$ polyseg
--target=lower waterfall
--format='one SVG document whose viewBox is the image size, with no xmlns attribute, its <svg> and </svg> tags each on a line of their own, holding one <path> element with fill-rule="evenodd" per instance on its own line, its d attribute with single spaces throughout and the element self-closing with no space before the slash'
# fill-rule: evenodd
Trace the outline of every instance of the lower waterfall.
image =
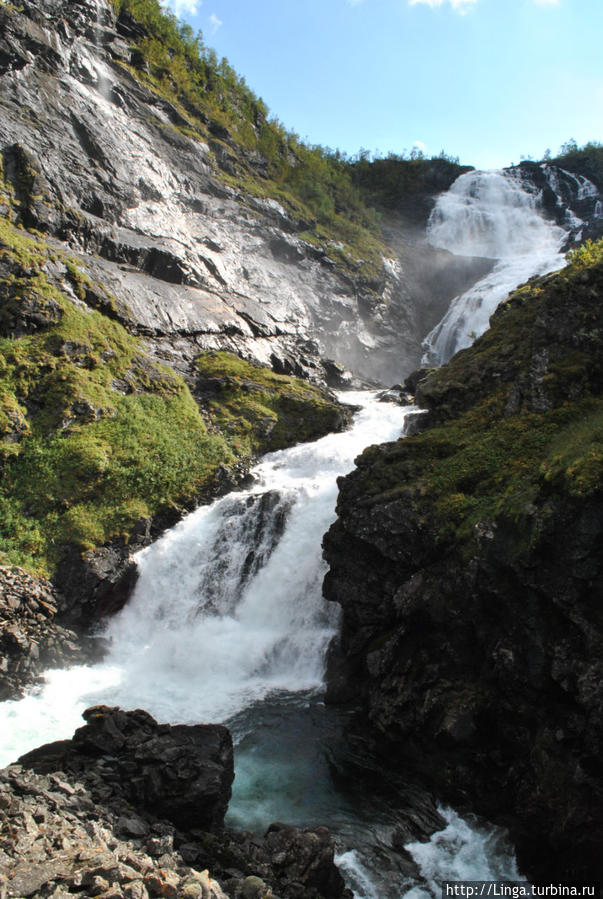
<svg viewBox="0 0 603 899">
<path fill-rule="evenodd" d="M 451 810 L 442 810 L 448 825 L 428 842 L 406 847 L 422 876 L 410 876 L 392 845 L 397 810 L 388 798 L 334 775 L 341 767 L 337 755 L 345 752 L 343 734 L 347 713 L 325 707 L 322 698 L 325 652 L 337 625 L 337 608 L 325 604 L 320 591 L 325 568 L 320 541 L 334 518 L 338 476 L 350 470 L 358 453 L 369 444 L 398 438 L 409 408 L 378 401 L 374 394 L 346 393 L 341 398 L 360 407 L 351 430 L 266 456 L 254 470 L 254 486 L 196 510 L 138 556 L 140 576 L 133 598 L 106 628 L 111 647 L 102 664 L 47 673 L 47 683 L 19 701 L 0 703 L 1 764 L 11 763 L 22 753 L 45 742 L 71 736 L 85 707 L 99 703 L 146 709 L 159 720 L 174 723 L 225 722 L 231 729 L 236 744 L 234 790 L 227 823 L 261 832 L 274 819 L 305 826 L 327 824 L 338 842 L 340 868 L 358 899 L 397 899 L 401 896 L 422 897 L 438 894 L 442 879 L 519 879 L 512 854 L 496 828 L 464 820 Z"/>
</svg>

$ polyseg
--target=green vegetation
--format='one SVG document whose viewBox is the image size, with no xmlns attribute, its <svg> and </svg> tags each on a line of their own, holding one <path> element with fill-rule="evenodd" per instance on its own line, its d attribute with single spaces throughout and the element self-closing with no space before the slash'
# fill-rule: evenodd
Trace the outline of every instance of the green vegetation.
<svg viewBox="0 0 603 899">
<path fill-rule="evenodd" d="M 0 322 L 0 563 L 21 564 L 30 570 L 50 574 L 59 559 L 63 544 L 73 542 L 84 550 L 101 544 L 116 535 L 127 536 L 138 519 L 197 496 L 211 495 L 218 469 L 257 452 L 316 436 L 334 426 L 340 411 L 316 389 L 293 379 L 256 368 L 226 354 L 206 354 L 198 361 L 200 372 L 223 383 L 223 402 L 210 402 L 207 413 L 200 411 L 183 379 L 148 357 L 140 341 L 104 314 L 69 300 L 70 290 L 84 300 L 89 280 L 74 260 L 67 260 L 44 243 L 0 218 L 0 289 L 6 298 Z M 48 275 L 48 260 L 64 273 L 57 277 Z"/>
<path fill-rule="evenodd" d="M 516 292 L 495 316 L 491 328 L 471 348 L 456 355 L 446 366 L 432 373 L 420 388 L 420 403 L 430 408 L 434 426 L 414 437 L 381 448 L 373 447 L 364 453 L 360 462 L 362 491 L 368 504 L 402 497 L 433 527 L 442 542 L 457 541 L 470 553 L 476 533 L 493 523 L 504 526 L 515 542 L 508 552 L 520 552 L 536 539 L 552 510 L 570 506 L 601 492 L 603 484 L 603 333 L 601 325 L 601 298 L 603 294 L 603 241 L 588 243 L 569 254 L 570 264 L 559 274 L 536 279 Z"/>
<path fill-rule="evenodd" d="M 260 451 L 280 449 L 295 443 L 313 440 L 326 433 L 338 428 L 343 420 L 342 411 L 327 398 L 322 390 L 311 384 L 249 363 L 230 353 L 212 351 L 203 354 L 196 359 L 196 366 L 205 379 L 203 386 L 209 395 L 208 409 L 212 422 L 227 438 L 234 451 L 248 455 Z"/>
<path fill-rule="evenodd" d="M 600 265 L 603 261 L 603 240 L 596 241 L 588 240 L 576 249 L 570 251 L 567 255 L 568 262 L 570 263 L 572 273 L 576 273 L 581 270 L 585 270 Z"/>
<path fill-rule="evenodd" d="M 447 190 L 460 174 L 470 170 L 471 166 L 460 166 L 458 158 L 449 157 L 443 150 L 438 157 L 427 158 L 419 151 L 412 151 L 409 155 L 389 153 L 386 157 L 378 157 L 371 160 L 366 152 L 361 152 L 356 160 L 352 162 L 352 179 L 361 189 L 367 201 L 380 208 L 425 216 L 431 209 L 430 204 L 425 205 L 425 198 Z"/>
<path fill-rule="evenodd" d="M 268 118 L 268 109 L 224 59 L 218 60 L 214 50 L 205 47 L 201 33 L 195 35 L 190 27 L 162 9 L 158 0 L 112 0 L 121 20 L 135 23 L 137 60 L 133 74 L 174 105 L 187 124 L 179 129 L 188 135 L 210 141 L 223 170 L 217 173 L 225 182 L 257 197 L 269 197 L 279 200 L 292 216 L 299 220 L 301 230 L 308 230 L 336 264 L 369 279 L 374 278 L 380 268 L 381 244 L 376 214 L 368 208 L 359 189 L 353 183 L 349 165 L 341 154 L 315 146 L 308 146 L 294 133 L 286 130 L 278 120 Z M 334 250 L 333 243 L 344 245 Z"/>
</svg>

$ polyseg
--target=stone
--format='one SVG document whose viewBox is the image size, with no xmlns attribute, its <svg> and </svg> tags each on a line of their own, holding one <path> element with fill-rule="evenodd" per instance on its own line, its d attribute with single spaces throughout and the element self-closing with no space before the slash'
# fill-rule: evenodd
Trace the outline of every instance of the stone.
<svg viewBox="0 0 603 899">
<path fill-rule="evenodd" d="M 272 896 L 272 891 L 261 878 L 254 876 L 248 876 L 243 882 L 241 892 L 242 899 L 268 899 L 268 897 Z"/>
<path fill-rule="evenodd" d="M 145 875 L 144 884 L 150 895 L 150 896 L 163 897 L 166 899 L 175 899 L 178 894 L 178 890 L 181 878 L 176 872 L 164 869 L 160 869 L 152 874 Z"/>
<path fill-rule="evenodd" d="M 173 836 L 169 835 L 165 835 L 160 837 L 152 837 L 147 841 L 146 846 L 147 851 L 151 857 L 158 858 L 165 854 L 171 853 L 173 849 Z"/>
<path fill-rule="evenodd" d="M 95 897 L 107 891 L 110 886 L 110 882 L 103 877 L 96 874 L 91 874 L 90 876 L 82 879 L 82 885 L 86 886 L 89 895 Z"/>
<path fill-rule="evenodd" d="M 139 880 L 127 884 L 123 887 L 123 891 L 125 899 L 148 899 L 149 894 L 144 883 Z"/>
<path fill-rule="evenodd" d="M 205 892 L 204 891 L 201 885 L 197 880 L 189 879 L 180 884 L 179 894 L 182 899 L 205 899 L 210 896 L 209 891 Z"/>
<path fill-rule="evenodd" d="M 68 774 L 40 775 L 17 765 L 0 771 L 0 825 L 14 836 L 0 848 L 0 870 L 9 872 L 9 877 L 0 876 L 0 892 L 6 887 L 8 896 L 50 896 L 61 899 L 75 894 L 108 899 L 149 899 L 149 893 L 144 883 L 145 876 L 155 877 L 156 896 L 180 895 L 182 886 L 189 883 L 191 899 L 207 895 L 208 899 L 227 899 L 216 881 L 211 880 L 207 871 L 199 872 L 186 867 L 177 851 L 158 869 L 152 859 L 142 851 L 114 836 L 112 830 L 121 817 L 111 806 L 93 801 L 86 785 L 70 779 Z M 175 829 L 169 823 L 152 817 L 154 831 L 171 840 Z M 74 796 L 88 799 L 92 810 L 83 812 L 74 803 Z M 37 835 L 38 823 L 43 827 L 43 835 Z M 90 813 L 95 817 L 91 822 L 87 817 Z M 116 806 L 120 808 L 120 800 L 116 798 Z"/>
<path fill-rule="evenodd" d="M 64 741 L 37 749 L 23 757 L 21 762 L 39 771 L 66 770 L 77 776 L 93 769 L 95 757 L 101 777 L 110 766 L 119 793 L 140 809 L 148 809 L 168 819 L 181 828 L 194 827 L 209 830 L 221 827 L 231 793 L 231 786 L 234 776 L 232 740 L 227 728 L 217 725 L 173 726 L 159 725 L 145 711 L 125 712 L 118 709 L 101 706 L 83 712 L 87 724 L 75 733 L 73 741 Z M 160 854 L 171 851 L 169 840 L 162 839 L 147 843 L 149 854 Z"/>
<path fill-rule="evenodd" d="M 55 614 L 63 599 L 47 579 L 35 577 L 20 568 L 0 566 L 0 617 L 5 623 L 0 634 L 0 700 L 20 697 L 25 686 L 35 682 L 46 668 L 87 662 L 97 654 L 97 641 L 87 637 L 80 638 L 76 633 L 60 624 Z"/>
<path fill-rule="evenodd" d="M 65 877 L 70 873 L 70 858 L 65 855 L 60 855 L 38 864 L 20 863 L 12 871 L 10 877 L 7 881 L 7 888 L 13 896 L 29 897 L 36 893 L 46 885 L 55 880 L 58 876 Z"/>
<path fill-rule="evenodd" d="M 149 834 L 149 824 L 142 819 L 137 817 L 120 817 L 116 823 L 115 828 L 116 832 L 126 836 L 142 838 Z"/>
</svg>

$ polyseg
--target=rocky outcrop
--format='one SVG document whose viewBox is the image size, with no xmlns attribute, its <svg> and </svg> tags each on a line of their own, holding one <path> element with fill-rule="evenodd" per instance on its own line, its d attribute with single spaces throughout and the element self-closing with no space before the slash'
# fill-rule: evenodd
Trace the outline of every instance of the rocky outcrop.
<svg viewBox="0 0 603 899">
<path fill-rule="evenodd" d="M 332 648 L 328 675 L 330 700 L 360 705 L 391 763 L 420 770 L 440 793 L 510 827 L 522 869 L 535 877 L 599 877 L 603 798 L 601 698 L 603 635 L 598 605 L 603 585 L 603 506 L 600 451 L 603 264 L 599 248 L 582 250 L 567 271 L 530 282 L 498 309 L 486 334 L 439 371 L 413 379 L 419 402 L 429 409 L 414 426 L 423 433 L 379 448 L 370 448 L 358 459 L 358 469 L 342 481 L 337 521 L 324 540 L 330 569 L 325 582 L 326 596 L 343 607 L 341 646 Z"/>
<path fill-rule="evenodd" d="M 151 899 L 155 897 L 180 897 L 184 899 L 255 899 L 309 897 L 316 899 L 350 899 L 333 864 L 333 844 L 324 829 L 306 831 L 273 824 L 264 840 L 245 834 L 183 834 L 167 821 L 148 819 L 129 809 L 97 801 L 87 786 L 62 774 L 39 775 L 17 764 L 0 772 L 0 820 L 3 832 L 12 835 L 0 843 L 0 888 L 3 896 L 63 899 L 94 896 L 104 899 Z M 212 865 L 211 872 L 190 862 L 193 855 Z"/>
<path fill-rule="evenodd" d="M 326 828 L 303 829 L 274 823 L 263 837 L 224 829 L 223 820 L 233 777 L 232 742 L 227 728 L 216 725 L 177 726 L 159 725 L 144 711 L 127 712 L 102 706 L 89 709 L 83 714 L 87 724 L 75 733 L 74 738 L 35 749 L 0 774 L 0 820 L 16 838 L 0 843 L 0 863 L 6 873 L 0 887 L 5 887 L 7 896 L 65 899 L 69 896 L 102 896 L 106 899 L 142 899 L 157 896 L 197 899 L 279 899 L 352 899 L 334 863 L 334 843 Z"/>
<path fill-rule="evenodd" d="M 17 567 L 0 567 L 0 701 L 21 696 L 23 688 L 36 682 L 45 669 L 86 663 L 98 656 L 103 650 L 103 640 L 82 636 L 71 629 L 61 625 L 56 620 L 62 599 L 47 580 L 34 577 Z"/>
<path fill-rule="evenodd" d="M 570 171 L 563 167 L 566 163 L 561 159 L 561 164 L 524 162 L 509 171 L 515 171 L 529 191 L 539 193 L 541 208 L 546 216 L 569 231 L 565 250 L 587 239 L 596 240 L 603 236 L 603 198 L 600 181 L 589 165 L 579 166 L 572 172 L 572 161 L 568 159 Z M 584 174 L 579 170 L 583 168 Z"/>
<path fill-rule="evenodd" d="M 85 774 L 90 778 L 95 773 L 99 795 L 117 795 L 136 806 L 168 819 L 181 829 L 194 828 L 213 830 L 222 826 L 231 793 L 231 785 L 234 778 L 232 739 L 227 729 L 219 725 L 172 726 L 158 725 L 149 714 L 141 710 L 127 713 L 115 708 L 99 706 L 87 710 L 84 714 L 86 725 L 77 730 L 72 740 L 49 744 L 33 751 L 19 759 L 20 763 L 40 773 L 60 770 L 80 778 Z"/>
<path fill-rule="evenodd" d="M 151 824 L 130 812 L 121 816 L 93 800 L 89 791 L 83 784 L 55 774 L 39 775 L 15 765 L 0 772 L 0 818 L 3 832 L 12 837 L 3 839 L 0 848 L 0 890 L 3 896 L 65 899 L 72 896 L 97 896 L 106 899 L 147 899 L 154 896 L 180 896 L 192 899 L 228 899 L 218 882 L 210 878 L 207 870 L 199 871 L 187 866 L 173 847 L 173 827 L 165 823 Z"/>
</svg>

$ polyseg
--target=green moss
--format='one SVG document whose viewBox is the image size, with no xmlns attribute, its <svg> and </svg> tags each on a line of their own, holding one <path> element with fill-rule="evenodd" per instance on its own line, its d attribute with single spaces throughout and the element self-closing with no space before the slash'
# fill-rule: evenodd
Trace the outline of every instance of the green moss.
<svg viewBox="0 0 603 899">
<path fill-rule="evenodd" d="M 233 457 L 220 435 L 210 435 L 182 379 L 147 359 L 139 341 L 127 334 L 122 326 L 96 311 L 77 309 L 44 272 L 51 250 L 5 222 L 0 222 L 0 256 L 10 273 L 0 288 L 10 296 L 14 312 L 20 302 L 27 312 L 36 312 L 35 330 L 16 338 L 9 336 L 0 339 L 0 434 L 2 512 L 0 528 L 0 558 L 50 573 L 64 542 L 71 539 L 84 548 L 100 543 L 117 533 L 126 533 L 140 514 L 152 514 L 167 503 L 203 490 L 220 461 Z M 67 276 L 72 283 L 85 284 L 85 277 L 71 260 Z M 40 311 L 52 304 L 59 314 L 41 326 Z M 114 387 L 116 381 L 130 392 L 124 396 Z"/>
<path fill-rule="evenodd" d="M 219 467 L 256 454 L 320 435 L 338 424 L 339 408 L 315 387 L 253 366 L 227 353 L 205 354 L 198 360 L 199 372 L 220 386 L 209 402 L 209 413 L 202 414 L 183 379 L 148 357 L 141 342 L 103 312 L 73 304 L 64 288 L 68 284 L 82 299 L 92 285 L 74 260 L 66 260 L 64 281 L 50 279 L 44 268 L 50 257 L 62 261 L 47 244 L 0 220 L 0 290 L 11 297 L 11 315 L 20 317 L 20 337 L 5 330 L 0 342 L 0 563 L 23 565 L 33 571 L 51 574 L 67 542 L 88 550 L 120 534 L 127 538 L 138 519 L 197 497 L 212 495 Z"/>
<path fill-rule="evenodd" d="M 589 239 L 579 247 L 573 250 L 568 253 L 568 262 L 570 263 L 572 272 L 588 269 L 603 262 L 603 240 L 593 241 Z"/>
<path fill-rule="evenodd" d="M 208 393 L 208 409 L 212 424 L 223 432 L 236 452 L 251 455 L 260 451 L 277 450 L 296 443 L 315 439 L 342 424 L 342 411 L 327 394 L 319 388 L 295 377 L 277 374 L 268 369 L 253 365 L 228 352 L 207 352 L 197 358 L 196 365 L 200 373 L 206 378 L 205 389 Z"/>
<path fill-rule="evenodd" d="M 541 415 L 523 415 L 497 421 L 495 425 L 479 406 L 445 425 L 397 444 L 384 456 L 377 451 L 361 460 L 363 494 L 367 503 L 381 503 L 401 498 L 410 503 L 419 501 L 423 516 L 428 516 L 441 541 L 465 545 L 469 553 L 478 526 L 483 522 L 502 520 L 521 525 L 523 540 L 516 545 L 519 552 L 528 545 L 539 526 L 539 517 L 534 511 L 562 498 L 583 498 L 601 490 L 603 418 L 603 401 L 599 398 L 588 398 Z"/>
<path fill-rule="evenodd" d="M 368 505 L 402 498 L 422 522 L 428 520 L 441 543 L 454 544 L 470 557 L 476 534 L 488 521 L 506 525 L 504 531 L 514 535 L 510 552 L 521 553 L 537 539 L 552 508 L 566 507 L 601 493 L 603 481 L 603 355 L 600 305 L 603 294 L 603 241 L 570 255 L 570 265 L 559 274 L 535 280 L 515 293 L 493 319 L 491 329 L 468 350 L 458 353 L 447 365 L 433 372 L 421 386 L 421 402 L 429 407 L 434 425 L 423 433 L 384 447 L 366 450 L 359 462 L 360 494 Z M 544 366 L 540 375 L 535 369 L 536 358 Z"/>
<path fill-rule="evenodd" d="M 600 403 L 590 410 L 586 409 L 582 418 L 577 418 L 572 423 L 571 432 L 561 430 L 548 447 L 547 457 L 542 463 L 540 473 L 545 481 L 554 488 L 566 490 L 570 495 L 578 497 L 590 495 L 601 489 L 601 477 L 603 470 L 603 408 Z"/>
</svg>

